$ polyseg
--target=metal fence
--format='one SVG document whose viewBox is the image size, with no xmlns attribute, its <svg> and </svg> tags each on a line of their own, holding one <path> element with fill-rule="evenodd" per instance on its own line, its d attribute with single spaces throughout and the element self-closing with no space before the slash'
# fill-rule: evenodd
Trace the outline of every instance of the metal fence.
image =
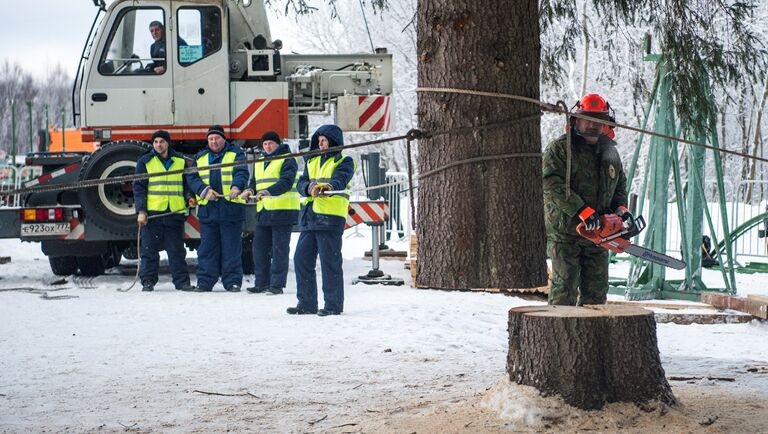
<svg viewBox="0 0 768 434">
<path fill-rule="evenodd" d="M 5 190 L 16 189 L 20 187 L 21 182 L 21 178 L 19 175 L 19 169 L 11 165 L 0 164 L 0 189 Z M 19 207 L 20 199 L 19 195 L 0 195 L 0 206 L 11 207 Z"/>
<path fill-rule="evenodd" d="M 28 181 L 36 178 L 42 175 L 42 168 L 39 166 L 15 166 L 8 164 L 0 163 L 0 189 L 7 190 L 21 188 L 24 183 Z M 0 206 L 9 207 L 17 207 L 21 206 L 21 195 L 0 195 Z"/>
<path fill-rule="evenodd" d="M 735 187 L 730 181 L 724 181 L 725 185 L 726 195 L 730 200 L 726 207 L 729 229 L 731 233 L 746 222 L 768 211 L 768 204 L 761 193 L 768 191 L 768 181 L 741 181 Z M 766 238 L 761 237 L 765 224 L 760 224 L 746 231 L 733 242 L 733 249 L 734 261 L 738 262 L 739 257 L 747 257 L 768 258 L 768 249 L 766 245 Z M 714 229 L 714 236 L 705 218 L 703 225 L 703 234 L 711 238 L 714 246 L 715 239 L 719 242 L 723 240 L 722 217 L 720 207 L 717 201 L 717 186 L 715 180 L 706 180 L 705 189 L 707 201 L 706 205 L 711 216 Z M 673 202 L 668 204 L 667 251 L 680 252 L 681 244 L 681 230 L 678 219 L 678 211 L 677 204 Z"/>
<path fill-rule="evenodd" d="M 399 240 L 410 239 L 411 230 L 410 213 L 410 193 L 407 182 L 408 176 L 406 172 L 386 172 L 385 183 L 388 184 L 397 182 L 399 184 L 388 186 L 384 192 L 384 198 L 389 201 L 390 207 L 390 217 L 386 224 L 386 240 L 393 239 Z"/>
</svg>

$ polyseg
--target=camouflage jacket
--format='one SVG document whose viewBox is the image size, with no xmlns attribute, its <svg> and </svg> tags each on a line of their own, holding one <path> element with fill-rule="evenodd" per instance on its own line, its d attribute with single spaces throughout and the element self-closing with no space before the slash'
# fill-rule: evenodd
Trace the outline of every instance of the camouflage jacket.
<svg viewBox="0 0 768 434">
<path fill-rule="evenodd" d="M 570 196 L 566 197 L 566 155 L 567 138 L 565 134 L 548 145 L 543 155 L 543 185 L 546 232 L 548 240 L 569 242 L 585 240 L 576 233 L 575 228 L 580 221 L 577 215 L 578 210 L 585 205 L 592 207 L 600 214 L 614 212 L 619 205 L 627 206 L 627 182 L 620 157 L 616 148 L 616 143 L 603 135 L 596 145 L 589 145 L 581 136 L 572 133 L 572 148 Z"/>
</svg>

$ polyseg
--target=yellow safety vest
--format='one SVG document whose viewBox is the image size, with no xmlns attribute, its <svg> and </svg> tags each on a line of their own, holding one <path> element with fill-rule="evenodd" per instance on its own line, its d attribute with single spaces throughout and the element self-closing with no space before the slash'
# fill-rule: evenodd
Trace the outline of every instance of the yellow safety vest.
<svg viewBox="0 0 768 434">
<path fill-rule="evenodd" d="M 234 167 L 228 167 L 220 169 L 213 169 L 221 171 L 222 194 L 227 201 L 238 203 L 245 203 L 245 200 L 239 198 L 231 199 L 229 197 L 233 180 L 233 171 Z M 209 154 L 204 154 L 196 160 L 198 168 L 202 168 L 198 172 L 201 179 L 205 184 L 210 186 L 210 170 L 202 169 L 209 166 Z M 222 158 L 221 164 L 234 163 L 236 156 L 236 152 L 227 151 Z M 206 205 L 208 201 L 198 196 L 198 201 L 199 205 Z"/>
<path fill-rule="evenodd" d="M 296 187 L 296 178 L 295 178 L 291 189 L 283 194 L 273 197 L 271 196 L 265 197 L 257 203 L 257 212 L 264 210 L 270 211 L 283 210 L 300 210 L 300 199 Z M 256 191 L 264 190 L 278 182 L 280 178 L 281 169 L 285 159 L 269 161 L 265 170 L 263 161 L 254 163 L 254 175 Z"/>
<path fill-rule="evenodd" d="M 313 208 L 314 212 L 318 214 L 332 215 L 341 217 L 346 219 L 348 212 L 350 192 L 352 181 L 350 180 L 343 193 L 327 197 L 306 197 L 306 204 L 314 203 Z M 323 183 L 329 183 L 335 170 L 347 157 L 342 154 L 334 158 L 328 158 L 321 167 L 321 156 L 317 156 L 309 160 L 307 164 L 307 168 L 310 182 Z M 356 171 L 356 165 L 353 160 L 353 165 Z"/>
<path fill-rule="evenodd" d="M 147 210 L 155 212 L 164 212 L 168 211 L 177 212 L 182 212 L 186 210 L 186 203 L 183 193 L 183 173 L 169 174 L 148 178 L 147 203 Z M 155 156 L 146 163 L 146 169 L 148 174 L 164 173 L 170 171 L 183 170 L 185 167 L 185 162 L 183 158 L 173 156 L 170 168 L 166 170 L 165 166 L 158 156 Z"/>
</svg>

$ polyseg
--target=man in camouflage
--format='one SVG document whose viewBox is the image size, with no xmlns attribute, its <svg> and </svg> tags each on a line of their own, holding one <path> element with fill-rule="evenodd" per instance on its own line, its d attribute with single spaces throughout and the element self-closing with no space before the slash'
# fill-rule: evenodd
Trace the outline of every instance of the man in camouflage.
<svg viewBox="0 0 768 434">
<path fill-rule="evenodd" d="M 587 231 L 600 229 L 600 214 L 615 213 L 625 219 L 632 217 L 626 207 L 627 195 L 626 178 L 615 143 L 612 139 L 613 131 L 604 124 L 583 119 L 571 118 L 571 161 L 568 163 L 567 134 L 563 135 L 548 145 L 543 156 L 543 177 L 545 217 L 548 255 L 552 262 L 552 270 L 549 305 L 574 305 L 605 304 L 608 288 L 608 250 L 594 244 L 576 233 L 576 226 L 583 222 Z M 612 120 L 611 109 L 604 99 L 596 94 L 588 94 L 577 105 L 577 112 L 600 119 Z M 570 182 L 566 182 L 566 174 L 570 166 Z"/>
</svg>

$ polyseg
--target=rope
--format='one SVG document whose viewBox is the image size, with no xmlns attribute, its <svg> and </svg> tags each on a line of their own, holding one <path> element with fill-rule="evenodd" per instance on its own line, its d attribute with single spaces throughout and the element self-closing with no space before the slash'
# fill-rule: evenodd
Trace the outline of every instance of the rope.
<svg viewBox="0 0 768 434">
<path fill-rule="evenodd" d="M 703 148 L 717 152 L 741 157 L 746 159 L 759 161 L 768 163 L 768 158 L 755 156 L 740 152 L 717 147 L 689 140 L 675 136 L 665 134 L 647 130 L 629 125 L 593 117 L 583 114 L 570 111 L 549 103 L 543 102 L 537 99 L 504 93 L 477 91 L 467 89 L 420 87 L 416 89 L 417 92 L 438 93 L 449 93 L 510 99 L 526 102 L 540 106 L 543 111 L 565 115 L 569 117 L 595 121 L 616 128 L 621 128 L 640 133 Z"/>
<path fill-rule="evenodd" d="M 49 186 L 32 187 L 6 190 L 0 189 L 0 195 L 13 195 L 62 190 L 76 190 L 104 185 L 118 184 L 151 178 L 157 176 L 164 176 L 178 174 L 187 174 L 196 173 L 200 170 L 214 170 L 264 162 L 293 158 L 318 156 L 327 153 L 338 152 L 349 149 L 354 149 L 387 142 L 406 139 L 408 134 L 387 138 L 374 140 L 335 147 L 324 150 L 315 150 L 285 154 L 269 157 L 262 157 L 237 161 L 230 163 L 215 164 L 199 168 L 195 166 L 182 169 L 168 171 L 160 173 L 150 173 L 127 175 L 102 179 L 93 179 L 74 182 L 53 184 Z"/>
</svg>

